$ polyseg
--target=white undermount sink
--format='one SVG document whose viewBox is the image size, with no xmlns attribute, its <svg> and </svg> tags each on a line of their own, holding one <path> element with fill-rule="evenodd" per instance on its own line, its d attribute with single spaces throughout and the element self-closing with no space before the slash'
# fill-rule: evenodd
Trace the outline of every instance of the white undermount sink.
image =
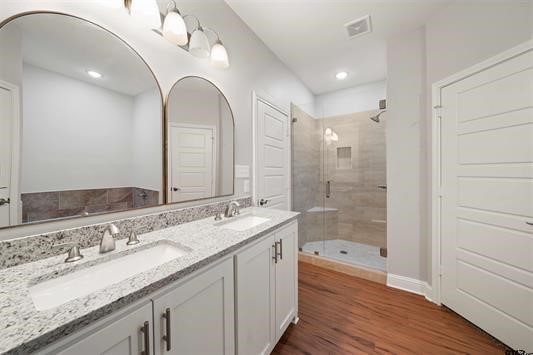
<svg viewBox="0 0 533 355">
<path fill-rule="evenodd" d="M 173 245 L 164 243 L 128 254 L 120 257 L 69 273 L 65 275 L 38 283 L 29 287 L 30 295 L 37 310 L 45 310 L 54 308 L 72 300 L 85 296 L 140 273 L 149 270 L 188 253 L 189 252 Z"/>
<path fill-rule="evenodd" d="M 236 231 L 244 231 L 264 223 L 271 219 L 250 214 L 247 215 L 243 215 L 235 217 L 227 221 L 222 222 L 218 224 L 219 227 Z"/>
</svg>

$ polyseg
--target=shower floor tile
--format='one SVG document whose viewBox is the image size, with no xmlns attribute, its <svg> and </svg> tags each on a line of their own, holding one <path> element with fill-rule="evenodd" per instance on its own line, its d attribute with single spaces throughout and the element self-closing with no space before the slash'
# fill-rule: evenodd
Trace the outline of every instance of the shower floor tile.
<svg viewBox="0 0 533 355">
<path fill-rule="evenodd" d="M 332 240 L 308 242 L 303 245 L 302 251 L 313 254 L 317 251 L 320 256 L 337 260 L 348 263 L 372 268 L 384 271 L 386 271 L 386 258 L 381 256 L 380 255 L 380 248 L 377 247 L 350 241 L 335 239 L 337 240 Z"/>
</svg>

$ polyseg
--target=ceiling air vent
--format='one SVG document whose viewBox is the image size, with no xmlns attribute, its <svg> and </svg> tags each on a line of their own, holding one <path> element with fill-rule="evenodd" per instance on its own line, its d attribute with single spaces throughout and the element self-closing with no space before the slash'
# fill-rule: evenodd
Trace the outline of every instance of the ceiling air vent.
<svg viewBox="0 0 533 355">
<path fill-rule="evenodd" d="M 369 33 L 372 31 L 370 16 L 371 15 L 367 15 L 363 17 L 350 22 L 344 25 L 347 31 L 348 35 L 350 39 Z"/>
</svg>

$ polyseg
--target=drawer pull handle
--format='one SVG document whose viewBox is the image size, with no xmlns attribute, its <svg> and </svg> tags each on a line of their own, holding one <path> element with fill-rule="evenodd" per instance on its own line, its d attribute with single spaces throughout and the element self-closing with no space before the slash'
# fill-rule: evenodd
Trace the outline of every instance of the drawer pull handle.
<svg viewBox="0 0 533 355">
<path fill-rule="evenodd" d="M 165 319 L 166 329 L 166 335 L 163 335 L 162 339 L 166 342 L 166 350 L 169 351 L 171 350 L 171 319 L 170 308 L 166 308 L 166 309 L 165 313 L 161 316 Z"/>
<path fill-rule="evenodd" d="M 525 223 L 531 226 L 533 226 L 533 222 L 527 222 Z"/>
<path fill-rule="evenodd" d="M 145 321 L 143 327 L 140 329 L 144 336 L 144 342 L 145 350 L 141 352 L 141 355 L 150 355 L 150 346 L 149 327 L 149 322 L 147 321 Z"/>
<path fill-rule="evenodd" d="M 283 258 L 283 248 L 282 239 L 280 239 L 279 244 L 280 247 L 279 248 L 280 252 L 279 255 L 281 261 Z"/>
</svg>

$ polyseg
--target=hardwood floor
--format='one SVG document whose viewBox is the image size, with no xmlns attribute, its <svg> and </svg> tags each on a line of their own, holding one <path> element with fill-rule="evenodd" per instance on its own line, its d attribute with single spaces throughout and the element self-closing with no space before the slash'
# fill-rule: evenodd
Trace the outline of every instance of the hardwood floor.
<svg viewBox="0 0 533 355">
<path fill-rule="evenodd" d="M 291 325 L 274 350 L 272 354 L 382 354 L 386 353 L 403 354 L 505 354 L 504 346 L 450 310 L 430 303 L 421 296 L 390 288 L 380 284 L 318 267 L 304 262 L 299 262 L 299 312 L 300 320 L 297 325 Z"/>
</svg>

